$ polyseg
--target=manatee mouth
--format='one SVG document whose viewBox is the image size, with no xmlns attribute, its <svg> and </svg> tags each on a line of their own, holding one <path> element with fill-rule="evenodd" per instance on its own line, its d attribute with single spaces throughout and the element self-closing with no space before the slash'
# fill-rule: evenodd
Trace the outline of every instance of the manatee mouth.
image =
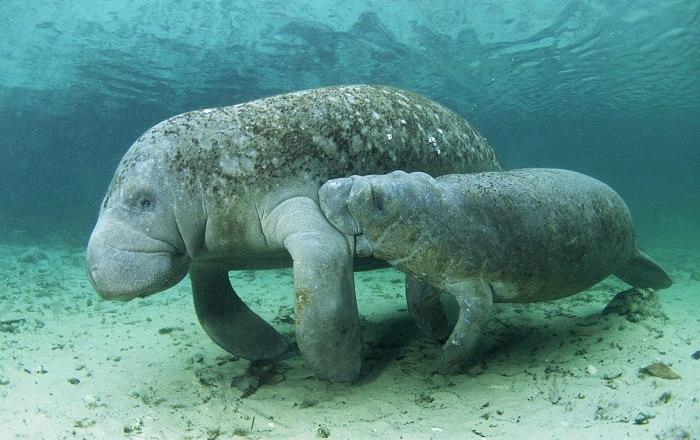
<svg viewBox="0 0 700 440">
<path fill-rule="evenodd" d="M 86 266 L 88 277 L 93 287 L 102 298 L 110 300 L 120 300 L 124 301 L 139 297 L 143 297 L 166 289 L 175 285 L 186 275 L 189 268 L 189 259 L 187 255 L 179 252 L 172 245 L 152 239 L 144 240 L 140 249 L 125 249 L 107 244 L 91 236 L 86 255 Z"/>
<path fill-rule="evenodd" d="M 126 252 L 138 254 L 157 255 L 184 255 L 174 246 L 168 243 L 158 240 L 148 238 L 143 240 L 136 246 L 134 245 L 130 246 L 123 244 L 116 246 L 105 242 L 98 238 L 91 237 L 88 246 L 93 245 L 108 249 L 116 253 L 122 252 Z"/>
</svg>

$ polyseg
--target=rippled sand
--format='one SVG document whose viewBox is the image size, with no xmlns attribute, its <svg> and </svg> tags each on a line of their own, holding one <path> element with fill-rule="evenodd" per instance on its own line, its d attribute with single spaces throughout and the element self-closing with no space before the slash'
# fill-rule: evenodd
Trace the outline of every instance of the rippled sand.
<svg viewBox="0 0 700 440">
<path fill-rule="evenodd" d="M 623 283 L 611 277 L 588 291 L 563 301 L 526 305 L 500 304 L 480 344 L 477 358 L 466 374 L 445 377 L 437 373 L 438 345 L 420 336 L 407 314 L 403 300 L 403 275 L 390 269 L 356 274 L 359 307 L 363 317 L 365 369 L 363 379 L 352 385 L 332 385 L 313 379 L 296 352 L 262 375 L 257 390 L 246 375 L 250 362 L 233 358 L 209 340 L 196 321 L 187 282 L 152 297 L 124 303 L 106 303 L 95 295 L 84 274 L 82 249 L 58 247 L 30 251 L 25 246 L 0 247 L 0 439 L 80 438 L 101 439 L 126 438 L 186 438 L 335 439 L 384 438 L 424 439 L 533 438 L 550 439 L 573 438 L 691 439 L 700 437 L 700 361 L 691 356 L 700 349 L 700 258 L 689 251 L 670 249 L 645 249 L 671 273 L 676 284 L 658 295 L 664 317 L 646 317 L 635 324 L 616 314 L 601 316 L 602 310 L 615 293 L 628 289 Z M 233 272 L 233 285 L 252 307 L 293 339 L 292 280 L 290 271 Z M 656 361 L 666 365 L 682 378 L 666 379 L 639 372 Z"/>
</svg>

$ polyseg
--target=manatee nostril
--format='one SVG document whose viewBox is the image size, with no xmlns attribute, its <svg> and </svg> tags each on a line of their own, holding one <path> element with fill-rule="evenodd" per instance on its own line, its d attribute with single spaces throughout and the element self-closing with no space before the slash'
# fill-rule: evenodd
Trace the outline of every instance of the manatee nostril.
<svg viewBox="0 0 700 440">
<path fill-rule="evenodd" d="M 384 197 L 382 192 L 374 186 L 370 186 L 371 195 L 375 208 L 381 212 L 384 208 Z"/>
</svg>

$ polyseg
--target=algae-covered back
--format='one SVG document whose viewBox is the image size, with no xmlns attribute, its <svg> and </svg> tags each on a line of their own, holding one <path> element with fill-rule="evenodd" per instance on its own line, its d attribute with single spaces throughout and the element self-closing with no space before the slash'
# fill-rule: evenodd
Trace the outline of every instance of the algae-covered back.
<svg viewBox="0 0 700 440">
<path fill-rule="evenodd" d="M 494 152 L 483 137 L 462 117 L 440 105 L 414 93 L 389 87 L 357 85 L 322 88 L 280 95 L 227 107 L 199 110 L 180 114 L 153 127 L 137 140 L 125 156 L 115 177 L 117 182 L 131 166 L 148 155 L 163 158 L 168 167 L 193 183 L 198 178 L 204 187 L 215 193 L 231 187 L 271 184 L 292 175 L 321 184 L 331 177 L 381 172 L 396 169 L 413 170 L 418 169 L 437 175 L 447 173 L 500 169 Z"/>
</svg>

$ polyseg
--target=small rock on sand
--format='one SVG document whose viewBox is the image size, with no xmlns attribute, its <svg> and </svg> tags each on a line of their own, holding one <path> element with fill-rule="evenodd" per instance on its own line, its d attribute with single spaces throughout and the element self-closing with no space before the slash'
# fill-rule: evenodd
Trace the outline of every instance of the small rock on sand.
<svg viewBox="0 0 700 440">
<path fill-rule="evenodd" d="M 36 247 L 31 247 L 25 251 L 17 258 L 19 262 L 33 264 L 43 260 L 48 260 L 48 255 L 44 251 Z"/>
<path fill-rule="evenodd" d="M 663 311 L 661 305 L 655 292 L 650 289 L 641 289 L 634 288 L 618 293 L 608 304 L 601 313 L 604 315 L 614 313 L 625 317 L 628 321 L 636 323 L 649 318 L 657 318 L 667 320 L 668 318 Z"/>
</svg>

